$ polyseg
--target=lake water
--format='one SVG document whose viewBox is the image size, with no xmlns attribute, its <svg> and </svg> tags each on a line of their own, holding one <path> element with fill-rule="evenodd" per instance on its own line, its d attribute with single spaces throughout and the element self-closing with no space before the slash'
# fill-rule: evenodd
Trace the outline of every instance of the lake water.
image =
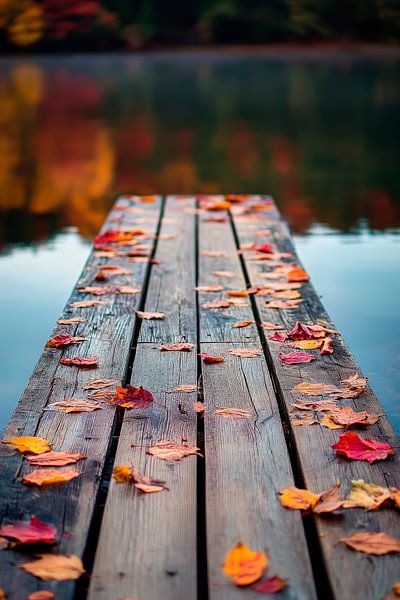
<svg viewBox="0 0 400 600">
<path fill-rule="evenodd" d="M 0 428 L 7 422 L 89 252 L 90 245 L 117 193 L 263 192 L 272 193 L 293 230 L 298 251 L 336 325 L 343 334 L 393 422 L 400 432 L 400 313 L 398 306 L 400 291 L 400 189 L 398 143 L 400 136 L 400 55 L 395 53 L 358 53 L 332 52 L 322 56 L 315 52 L 277 54 L 261 52 L 182 52 L 177 53 L 125 55 L 0 59 L 0 313 L 2 340 L 0 351 Z"/>
</svg>

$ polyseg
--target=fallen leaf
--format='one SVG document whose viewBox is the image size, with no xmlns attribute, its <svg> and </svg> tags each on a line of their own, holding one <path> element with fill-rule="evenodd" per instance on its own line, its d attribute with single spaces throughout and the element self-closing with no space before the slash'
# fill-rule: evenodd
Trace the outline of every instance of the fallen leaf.
<svg viewBox="0 0 400 600">
<path fill-rule="evenodd" d="M 223 251 L 205 251 L 200 253 L 202 254 L 200 255 L 207 257 L 221 257 L 226 255 L 227 254 Z"/>
<path fill-rule="evenodd" d="M 400 553 L 400 542 L 396 540 L 392 537 L 382 532 L 361 532 L 357 533 L 354 533 L 342 539 L 337 543 L 343 544 L 352 549 L 364 553 L 376 555 L 384 555 L 390 553 Z"/>
<path fill-rule="evenodd" d="M 337 455 L 356 460 L 367 460 L 370 464 L 378 460 L 385 460 L 388 456 L 396 454 L 388 443 L 384 443 L 371 439 L 367 439 L 365 440 L 359 437 L 359 435 L 353 432 L 346 432 L 340 436 L 339 441 L 335 444 L 331 446 L 336 452 Z"/>
<path fill-rule="evenodd" d="M 265 244 L 259 244 L 253 247 L 256 252 L 266 253 L 270 254 L 274 253 L 274 249 L 273 245 L 268 243 L 263 243 Z"/>
<path fill-rule="evenodd" d="M 326 395 L 336 399 L 339 398 L 354 398 L 361 394 L 364 390 L 364 388 L 356 388 L 352 389 L 348 387 L 343 387 L 341 388 L 332 384 L 318 383 L 303 382 L 295 386 L 295 390 L 304 395 L 313 396 L 320 396 Z"/>
<path fill-rule="evenodd" d="M 318 422 L 312 414 L 292 413 L 290 416 L 290 420 L 293 426 L 307 426 L 315 424 L 318 424 Z"/>
<path fill-rule="evenodd" d="M 153 394 L 141 386 L 137 388 L 128 384 L 126 388 L 119 386 L 116 387 L 116 393 L 110 403 L 129 409 L 135 408 L 136 409 L 144 409 L 149 407 L 154 401 Z"/>
<path fill-rule="evenodd" d="M 106 302 L 102 301 L 91 300 L 89 301 L 80 301 L 74 302 L 69 304 L 70 307 L 77 308 L 86 308 L 94 306 L 106 304 Z"/>
<path fill-rule="evenodd" d="M 334 422 L 340 425 L 347 427 L 354 425 L 370 425 L 376 423 L 379 419 L 379 415 L 370 414 L 366 411 L 362 411 L 356 412 L 351 407 L 347 406 L 336 410 L 331 415 Z"/>
<path fill-rule="evenodd" d="M 298 291 L 294 290 L 285 290 L 281 291 L 274 291 L 270 294 L 273 298 L 284 299 L 296 299 L 301 297 L 301 295 Z"/>
<path fill-rule="evenodd" d="M 83 387 L 84 390 L 99 389 L 100 389 L 114 385 L 118 382 L 117 381 L 112 379 L 93 379 L 88 381 L 87 381 L 85 385 Z"/>
<path fill-rule="evenodd" d="M 261 327 L 266 330 L 280 330 L 284 329 L 284 326 L 277 324 L 272 323 L 272 322 L 265 321 L 261 323 Z"/>
<path fill-rule="evenodd" d="M 97 366 L 98 360 L 97 356 L 86 357 L 82 357 L 78 356 L 71 359 L 64 357 L 60 359 L 60 364 L 71 366 L 76 366 L 79 368 L 88 368 Z"/>
<path fill-rule="evenodd" d="M 287 332 L 281 333 L 278 331 L 272 335 L 268 336 L 268 339 L 273 340 L 271 341 L 284 342 L 287 338 Z"/>
<path fill-rule="evenodd" d="M 32 515 L 29 523 L 21 521 L 17 521 L 9 524 L 0 526 L 0 536 L 13 539 L 15 545 L 43 543 L 52 544 L 56 541 L 57 530 L 54 526 L 44 523 Z"/>
<path fill-rule="evenodd" d="M 60 412 L 67 413 L 93 412 L 94 411 L 102 408 L 99 404 L 95 402 L 91 402 L 84 399 L 77 399 L 71 398 L 64 401 L 60 401 L 49 404 L 47 408 L 57 410 Z"/>
<path fill-rule="evenodd" d="M 233 278 L 238 276 L 234 272 L 228 271 L 215 271 L 211 273 L 211 274 L 217 277 Z"/>
<path fill-rule="evenodd" d="M 136 468 L 131 468 L 131 474 L 132 480 L 136 488 L 145 493 L 149 493 L 160 492 L 168 489 L 165 484 L 165 481 L 153 479 L 152 477 L 142 475 Z"/>
<path fill-rule="evenodd" d="M 105 402 L 111 403 L 109 402 L 114 398 L 114 393 L 113 389 L 109 388 L 104 388 L 106 389 L 100 389 L 93 391 L 88 394 L 88 399 L 96 401 Z M 99 408 L 103 408 L 100 405 Z"/>
<path fill-rule="evenodd" d="M 180 342 L 176 343 L 162 343 L 160 346 L 160 351 L 178 351 L 191 352 L 193 347 L 194 347 L 194 344 L 185 342 Z"/>
<path fill-rule="evenodd" d="M 343 499 L 339 493 L 340 483 L 336 483 L 336 484 L 326 491 L 321 494 L 317 504 L 312 509 L 314 513 L 318 514 L 327 513 L 331 513 L 339 509 L 343 506 Z"/>
<path fill-rule="evenodd" d="M 193 392 L 197 390 L 197 384 L 181 384 L 183 385 L 179 385 L 173 388 L 172 392 L 186 392 L 188 393 Z"/>
<path fill-rule="evenodd" d="M 238 586 L 246 586 L 252 584 L 262 577 L 263 573 L 267 570 L 269 562 L 267 555 L 262 552 L 253 551 L 244 544 L 240 542 L 229 551 L 222 567 L 224 573 L 228 577 Z"/>
<path fill-rule="evenodd" d="M 301 299 L 298 299 L 296 300 L 272 300 L 268 302 L 266 302 L 265 306 L 270 309 L 288 309 L 295 308 L 301 303 L 305 300 Z"/>
<path fill-rule="evenodd" d="M 215 300 L 217 301 L 213 301 L 207 302 L 201 305 L 204 308 L 220 309 L 224 308 L 228 308 L 230 305 L 229 301 L 223 300 Z"/>
<path fill-rule="evenodd" d="M 216 409 L 214 413 L 220 416 L 231 418 L 244 418 L 248 419 L 251 417 L 251 413 L 249 411 L 237 408 L 230 408 L 226 407 L 228 408 L 224 408 Z"/>
<path fill-rule="evenodd" d="M 62 484 L 79 476 L 81 473 L 75 469 L 72 468 L 68 470 L 60 471 L 62 470 L 54 469 L 37 469 L 26 475 L 22 478 L 22 482 L 27 485 L 36 485 L 40 487 L 50 485 Z"/>
<path fill-rule="evenodd" d="M 261 349 L 253 348 L 233 348 L 228 350 L 229 353 L 233 355 L 237 356 L 241 358 L 253 358 L 258 356 L 261 355 L 262 351 Z"/>
<path fill-rule="evenodd" d="M 292 404 L 296 408 L 306 411 L 333 411 L 339 408 L 338 404 L 333 401 L 316 401 L 312 402 L 298 400 Z"/>
<path fill-rule="evenodd" d="M 46 554 L 39 554 L 37 559 L 31 562 L 28 562 L 18 565 L 24 570 L 34 576 L 46 581 L 61 581 L 78 579 L 85 572 L 80 558 L 74 555 L 68 556 L 64 555 Z"/>
<path fill-rule="evenodd" d="M 352 390 L 365 389 L 368 379 L 360 376 L 357 372 L 355 372 L 346 379 L 343 379 L 342 382 L 348 389 Z"/>
<path fill-rule="evenodd" d="M 195 291 L 202 292 L 217 292 L 222 291 L 224 290 L 223 286 L 217 285 L 205 285 L 201 286 L 198 286 L 194 288 Z"/>
<path fill-rule="evenodd" d="M 200 414 L 205 412 L 205 404 L 202 402 L 197 402 L 193 403 L 193 409 L 196 411 L 194 412 L 200 413 Z"/>
<path fill-rule="evenodd" d="M 118 484 L 126 483 L 130 481 L 131 481 L 131 470 L 129 466 L 120 465 L 122 466 L 117 466 L 113 468 L 112 475 Z"/>
<path fill-rule="evenodd" d="M 302 282 L 307 281 L 309 280 L 309 276 L 307 272 L 300 268 L 295 268 L 288 272 L 287 276 L 287 280 L 290 282 Z"/>
<path fill-rule="evenodd" d="M 86 319 L 84 319 L 77 317 L 73 317 L 75 318 L 65 319 L 59 319 L 57 322 L 58 325 L 69 325 L 80 324 L 86 322 Z"/>
<path fill-rule="evenodd" d="M 295 341 L 290 343 L 290 346 L 295 348 L 305 350 L 312 349 L 316 349 L 320 347 L 323 342 L 320 340 L 310 339 L 312 340 L 305 340 Z"/>
<path fill-rule="evenodd" d="M 320 498 L 322 494 L 316 494 L 304 489 L 300 489 L 296 487 L 289 487 L 280 492 L 279 499 L 282 505 L 287 508 L 293 509 L 308 510 L 316 505 Z"/>
<path fill-rule="evenodd" d="M 174 442 L 170 441 L 162 441 L 147 449 L 147 453 L 153 456 L 162 460 L 171 461 L 180 461 L 184 458 L 191 455 L 197 455 L 201 456 L 200 449 L 196 447 L 183 444 L 178 444 Z"/>
<path fill-rule="evenodd" d="M 24 436 L 14 438 L 9 442 L 4 442 L 15 446 L 19 452 L 23 453 L 27 452 L 35 454 L 39 454 L 50 451 L 51 443 L 47 440 L 43 438 L 38 437 Z"/>
<path fill-rule="evenodd" d="M 315 360 L 315 356 L 311 354 L 304 352 L 299 352 L 279 353 L 279 357 L 282 362 L 288 365 L 294 364 L 307 363 L 311 362 Z"/>
<path fill-rule="evenodd" d="M 313 338 L 313 333 L 311 329 L 306 325 L 299 321 L 297 321 L 294 327 L 288 332 L 288 336 L 292 339 L 296 341 L 303 340 L 309 340 Z"/>
<path fill-rule="evenodd" d="M 281 591 L 287 587 L 287 582 L 278 576 L 274 575 L 262 581 L 256 583 L 249 588 L 256 592 L 264 594 L 273 594 L 277 593 Z"/>
<path fill-rule="evenodd" d="M 52 451 L 44 453 L 37 455 L 27 455 L 25 458 L 29 461 L 31 465 L 36 466 L 64 466 L 69 464 L 73 464 L 80 460 L 88 458 L 85 455 L 81 454 L 66 452 L 59 452 Z"/>
<path fill-rule="evenodd" d="M 56 596 L 54 592 L 49 590 L 40 590 L 36 592 L 32 592 L 28 597 L 27 600 L 54 600 Z"/>
<path fill-rule="evenodd" d="M 392 499 L 397 507 L 400 508 L 400 490 L 396 488 L 392 487 L 390 487 L 390 491 L 391 493 Z"/>
<path fill-rule="evenodd" d="M 247 290 L 231 290 L 226 292 L 226 295 L 230 297 L 248 297 L 249 293 L 249 291 Z"/>
<path fill-rule="evenodd" d="M 96 274 L 94 278 L 95 281 L 108 281 L 109 278 L 106 272 L 102 270 L 99 270 Z"/>
<path fill-rule="evenodd" d="M 250 306 L 250 303 L 247 301 L 237 298 L 229 298 L 228 300 L 228 304 L 234 306 L 244 307 L 245 306 Z"/>
<path fill-rule="evenodd" d="M 70 345 L 71 344 L 82 343 L 86 338 L 78 336 L 73 336 L 69 334 L 59 334 L 52 338 L 46 343 L 46 347 L 52 348 L 56 348 Z"/>
<path fill-rule="evenodd" d="M 224 361 L 224 358 L 222 357 L 214 357 L 207 353 L 199 353 L 198 356 L 199 356 L 204 360 L 202 361 L 206 364 L 220 363 Z"/>
<path fill-rule="evenodd" d="M 373 483 L 367 483 L 361 479 L 351 481 L 351 487 L 349 495 L 343 504 L 344 508 L 363 508 L 367 510 L 376 510 L 386 501 L 392 498 L 392 495 L 389 489 L 385 488 Z"/>
<path fill-rule="evenodd" d="M 344 426 L 336 423 L 333 419 L 332 414 L 328 414 L 323 417 L 323 418 L 320 423 L 323 426 L 333 430 L 336 429 L 343 429 Z"/>
<path fill-rule="evenodd" d="M 326 337 L 322 342 L 321 350 L 320 351 L 321 355 L 332 354 L 333 354 L 334 351 L 332 339 L 331 337 Z"/>
<path fill-rule="evenodd" d="M 161 312 L 150 312 L 136 311 L 136 314 L 139 318 L 149 320 L 159 320 L 164 319 L 165 315 L 165 313 Z"/>
<path fill-rule="evenodd" d="M 85 287 L 78 288 L 78 292 L 81 293 L 86 293 L 91 294 L 97 296 L 104 295 L 110 293 L 110 287 L 108 286 L 83 286 Z"/>
<path fill-rule="evenodd" d="M 109 275 L 115 275 L 113 276 L 120 275 L 131 275 L 132 273 L 131 271 L 118 265 L 114 265 L 110 264 L 111 265 L 102 265 L 100 268 L 101 271 L 105 272 Z"/>
<path fill-rule="evenodd" d="M 254 323 L 254 320 L 247 319 L 245 320 L 234 323 L 233 328 L 243 328 L 248 326 L 253 323 Z"/>
</svg>

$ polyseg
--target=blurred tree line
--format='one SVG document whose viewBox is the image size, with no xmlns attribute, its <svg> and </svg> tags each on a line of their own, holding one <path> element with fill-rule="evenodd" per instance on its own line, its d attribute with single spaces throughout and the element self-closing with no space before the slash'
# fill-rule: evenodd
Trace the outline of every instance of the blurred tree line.
<svg viewBox="0 0 400 600">
<path fill-rule="evenodd" d="M 345 39 L 371 41 L 399 42 L 400 36 L 400 0 L 118 0 L 0 0 L 0 48 L 7 51 L 19 48 L 41 50 L 61 50 L 92 49 L 97 50 L 133 48 L 161 44 L 257 43 L 309 41 Z"/>
</svg>

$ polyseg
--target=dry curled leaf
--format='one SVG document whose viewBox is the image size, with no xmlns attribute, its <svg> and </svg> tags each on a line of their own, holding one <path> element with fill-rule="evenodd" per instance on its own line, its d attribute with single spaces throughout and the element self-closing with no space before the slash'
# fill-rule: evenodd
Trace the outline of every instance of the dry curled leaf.
<svg viewBox="0 0 400 600">
<path fill-rule="evenodd" d="M 67 346 L 73 344 L 82 343 L 86 338 L 79 336 L 73 336 L 69 334 L 59 334 L 52 338 L 46 343 L 46 347 L 51 348 L 55 348 Z"/>
<path fill-rule="evenodd" d="M 83 387 L 84 390 L 100 389 L 114 385 L 118 382 L 117 381 L 112 379 L 93 379 L 88 381 L 87 381 Z"/>
<path fill-rule="evenodd" d="M 321 494 L 319 499 L 316 505 L 312 509 L 314 513 L 318 514 L 327 513 L 331 513 L 339 509 L 343 506 L 343 499 L 339 493 L 340 483 L 336 483 L 336 484 L 326 491 Z"/>
<path fill-rule="evenodd" d="M 197 390 L 197 384 L 183 384 L 181 385 L 175 386 L 172 391 L 175 392 L 183 392 L 188 393 L 193 392 Z"/>
<path fill-rule="evenodd" d="M 383 460 L 390 456 L 395 454 L 389 443 L 384 443 L 371 439 L 364 440 L 357 434 L 353 432 L 346 432 L 340 436 L 339 441 L 335 444 L 331 446 L 336 452 L 337 456 L 341 456 L 355 460 L 366 460 L 370 464 L 378 460 Z"/>
<path fill-rule="evenodd" d="M 332 338 L 331 337 L 327 337 L 322 341 L 322 345 L 320 350 L 320 354 L 322 355 L 333 354 L 334 351 Z"/>
<path fill-rule="evenodd" d="M 313 333 L 311 329 L 300 321 L 297 321 L 294 327 L 288 332 L 288 336 L 293 340 L 297 341 L 304 340 L 309 340 L 313 338 Z"/>
<path fill-rule="evenodd" d="M 217 301 L 213 301 L 207 302 L 201 305 L 203 308 L 220 309 L 227 308 L 231 305 L 228 301 L 224 300 L 215 300 Z"/>
<path fill-rule="evenodd" d="M 30 544 L 42 543 L 53 544 L 56 540 L 57 531 L 54 526 L 44 523 L 32 515 L 30 521 L 30 522 L 17 521 L 12 523 L 0 526 L 0 536 L 13 539 L 15 545 Z"/>
<path fill-rule="evenodd" d="M 392 498 L 392 495 L 390 490 L 373 483 L 367 483 L 361 479 L 359 480 L 353 480 L 351 483 L 351 487 L 349 495 L 344 502 L 344 508 L 363 508 L 370 511 L 378 509 L 383 503 Z"/>
<path fill-rule="evenodd" d="M 131 470 L 131 477 L 134 484 L 136 488 L 145 493 L 149 493 L 160 492 L 168 489 L 165 484 L 165 481 L 154 479 L 151 477 L 142 475 L 136 468 L 132 467 Z"/>
<path fill-rule="evenodd" d="M 154 399 L 153 394 L 141 386 L 137 388 L 128 384 L 126 388 L 119 386 L 116 387 L 116 393 L 110 403 L 129 409 L 135 408 L 136 409 L 144 409 L 149 407 L 153 403 Z"/>
<path fill-rule="evenodd" d="M 295 341 L 290 343 L 290 346 L 298 349 L 305 350 L 316 349 L 320 347 L 322 343 L 322 340 L 318 340 L 313 339 L 309 340 L 305 340 Z"/>
<path fill-rule="evenodd" d="M 35 470 L 22 478 L 22 482 L 27 485 L 36 485 L 40 487 L 44 486 L 61 484 L 69 481 L 79 476 L 81 473 L 75 469 L 63 470 L 48 468 L 50 469 L 45 469 Z"/>
<path fill-rule="evenodd" d="M 45 581 L 61 581 L 78 579 L 85 571 L 80 558 L 74 555 L 68 556 L 64 555 L 46 554 L 39 554 L 36 560 L 18 565 L 28 573 Z"/>
<path fill-rule="evenodd" d="M 178 351 L 191 352 L 193 347 L 194 347 L 194 344 L 185 342 L 179 342 L 175 343 L 162 343 L 160 346 L 160 351 Z"/>
<path fill-rule="evenodd" d="M 274 248 L 272 244 L 268 243 L 263 243 L 265 244 L 259 244 L 253 247 L 256 252 L 258 252 L 270 254 L 274 253 Z"/>
<path fill-rule="evenodd" d="M 290 309 L 298 307 L 298 305 L 304 301 L 303 299 L 296 299 L 294 300 L 272 300 L 268 302 L 266 302 L 265 306 L 270 309 Z"/>
<path fill-rule="evenodd" d="M 76 463 L 79 459 L 80 460 L 88 458 L 82 454 L 73 453 L 69 452 L 59 452 L 52 451 L 44 453 L 37 455 L 26 455 L 25 458 L 29 460 L 30 464 L 34 466 L 63 466 Z"/>
<path fill-rule="evenodd" d="M 86 322 L 86 319 L 84 319 L 77 317 L 72 317 L 74 318 L 66 319 L 59 319 L 57 322 L 58 325 L 71 325 L 80 324 Z"/>
<path fill-rule="evenodd" d="M 306 411 L 317 411 L 321 412 L 326 411 L 334 411 L 339 408 L 338 404 L 333 401 L 313 401 L 315 402 L 298 400 L 291 405 L 298 409 Z"/>
<path fill-rule="evenodd" d="M 211 293 L 223 291 L 223 286 L 219 285 L 201 285 L 203 286 L 198 286 L 194 288 L 195 291 L 202 292 Z"/>
<path fill-rule="evenodd" d="M 147 454 L 151 455 L 162 460 L 171 461 L 180 461 L 185 457 L 193 455 L 197 455 L 201 456 L 200 449 L 196 447 L 183 444 L 178 444 L 172 441 L 162 441 L 147 449 Z"/>
<path fill-rule="evenodd" d="M 95 390 L 91 392 L 88 394 L 88 398 L 91 400 L 103 402 L 109 402 L 113 399 L 114 395 L 114 391 L 110 388 L 104 388 L 106 389 L 101 389 Z M 98 405 L 100 409 L 102 407 Z"/>
<path fill-rule="evenodd" d="M 276 575 L 274 575 L 262 581 L 256 583 L 251 586 L 250 585 L 250 589 L 256 592 L 264 594 L 274 594 L 279 592 L 286 588 L 287 584 L 285 580 Z"/>
<path fill-rule="evenodd" d="M 307 426 L 315 424 L 318 424 L 318 420 L 311 414 L 297 413 L 293 413 L 291 414 L 290 415 L 290 420 L 292 425 L 295 426 Z"/>
<path fill-rule="evenodd" d="M 69 304 L 70 307 L 77 308 L 86 308 L 105 304 L 107 303 L 103 301 L 92 300 L 88 301 L 80 301 L 74 302 Z"/>
<path fill-rule="evenodd" d="M 315 360 L 315 356 L 311 354 L 304 352 L 300 351 L 300 352 L 279 353 L 279 357 L 282 362 L 288 365 L 304 363 L 308 363 Z"/>
<path fill-rule="evenodd" d="M 382 532 L 360 532 L 358 533 L 354 533 L 338 541 L 339 544 L 344 544 L 351 549 L 368 554 L 379 555 L 383 555 L 391 553 L 400 553 L 400 542 L 396 540 L 392 537 Z"/>
<path fill-rule="evenodd" d="M 96 367 L 98 362 L 98 356 L 84 357 L 76 356 L 78 357 L 68 358 L 64 357 L 60 359 L 60 364 L 68 366 L 76 366 L 79 368 L 89 368 Z"/>
<path fill-rule="evenodd" d="M 345 427 L 349 427 L 355 425 L 370 425 L 376 423 L 379 419 L 379 415 L 370 414 L 366 411 L 361 411 L 357 412 L 353 410 L 351 406 L 348 406 L 332 411 L 331 416 L 333 421 L 339 425 Z"/>
<path fill-rule="evenodd" d="M 300 489 L 294 486 L 286 488 L 281 492 L 280 491 L 279 499 L 282 505 L 287 508 L 293 509 L 308 510 L 312 508 L 316 505 L 320 498 L 322 494 L 316 494 L 304 489 Z"/>
<path fill-rule="evenodd" d="M 55 402 L 48 405 L 48 408 L 56 410 L 60 412 L 67 413 L 93 412 L 94 411 L 102 408 L 99 404 L 95 402 L 91 402 L 84 399 L 78 399 L 70 398 L 63 401 Z"/>
<path fill-rule="evenodd" d="M 198 356 L 199 356 L 204 360 L 202 361 L 206 364 L 220 363 L 224 361 L 224 358 L 222 357 L 214 357 L 207 353 L 199 353 Z"/>
<path fill-rule="evenodd" d="M 243 418 L 248 419 L 251 417 L 251 413 L 249 411 L 237 408 L 233 408 L 226 407 L 226 408 L 215 409 L 215 414 L 225 417 L 230 418 Z"/>
<path fill-rule="evenodd" d="M 254 320 L 247 319 L 242 321 L 234 323 L 233 328 L 243 328 L 248 326 L 253 323 L 254 323 Z"/>
<path fill-rule="evenodd" d="M 253 348 L 232 348 L 228 350 L 229 354 L 231 354 L 241 358 L 252 358 L 257 357 L 261 355 L 262 351 L 261 349 Z"/>
<path fill-rule="evenodd" d="M 165 315 L 165 313 L 161 312 L 152 312 L 136 311 L 136 314 L 139 318 L 147 320 L 160 320 L 164 319 Z"/>
<path fill-rule="evenodd" d="M 287 338 L 287 333 L 285 332 L 282 333 L 278 331 L 275 332 L 275 333 L 269 336 L 268 335 L 268 339 L 273 340 L 271 341 L 284 342 Z"/>
<path fill-rule="evenodd" d="M 19 452 L 24 453 L 29 452 L 27 453 L 39 454 L 50 451 L 51 443 L 47 440 L 43 438 L 38 437 L 24 436 L 14 438 L 9 442 L 3 442 L 15 446 Z"/>
<path fill-rule="evenodd" d="M 261 327 L 266 330 L 281 330 L 285 328 L 281 325 L 266 321 L 264 321 L 261 323 Z"/>
<path fill-rule="evenodd" d="M 222 569 L 225 575 L 231 579 L 237 586 L 247 586 L 259 580 L 267 569 L 269 562 L 267 555 L 262 552 L 253 551 L 244 544 L 240 542 L 229 551 L 225 559 Z"/>
<path fill-rule="evenodd" d="M 342 380 L 343 386 L 342 388 L 332 384 L 319 383 L 303 382 L 299 384 L 295 387 L 295 390 L 305 395 L 313 396 L 326 395 L 336 399 L 339 398 L 349 399 L 357 397 L 364 391 L 367 379 L 363 378 L 359 378 L 355 373 L 357 379 L 351 378 L 348 380 Z M 355 385 L 354 381 L 357 381 L 358 387 Z"/>
</svg>

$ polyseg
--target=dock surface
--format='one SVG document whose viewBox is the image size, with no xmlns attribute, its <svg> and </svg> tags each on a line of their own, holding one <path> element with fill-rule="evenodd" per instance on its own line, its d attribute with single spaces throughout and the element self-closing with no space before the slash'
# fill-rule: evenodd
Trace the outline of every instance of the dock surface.
<svg viewBox="0 0 400 600">
<path fill-rule="evenodd" d="M 116 202 L 95 242 L 83 272 L 49 340 L 64 334 L 83 338 L 67 345 L 47 344 L 6 430 L 0 449 L 0 585 L 9 600 L 23 600 L 38 590 L 54 591 L 56 600 L 236 600 L 258 596 L 250 586 L 238 586 L 220 569 L 229 551 L 240 542 L 268 556 L 269 565 L 259 582 L 276 575 L 287 584 L 279 593 L 281 600 L 382 600 L 400 580 L 400 494 L 399 439 L 341 335 L 328 316 L 294 250 L 290 233 L 270 196 L 124 196 Z M 29 473 L 47 468 L 30 464 L 31 454 L 9 443 L 22 436 L 48 439 L 52 451 L 85 455 L 77 463 L 54 467 L 61 473 L 78 470 L 79 474 L 65 483 L 38 486 L 29 483 Z M 79 578 L 57 581 L 40 579 L 20 567 L 41 554 L 73 556 L 82 561 L 84 572 Z M 369 462 L 340 455 L 331 447 L 349 433 L 390 446 L 387 457 Z M 29 521 L 32 515 L 57 529 L 56 544 L 15 544 L 16 539 L 7 534 L 7 524 Z M 325 497 L 303 510 L 283 506 L 281 492 L 292 487 L 320 494 L 337 486 L 335 505 L 318 512 Z M 372 532 L 390 535 L 399 545 L 386 555 L 356 550 L 341 541 L 354 534 Z M 345 501 L 358 480 L 384 487 L 385 500 L 367 507 L 349 508 Z M 124 484 L 111 475 L 121 465 L 162 483 L 158 492 L 149 493 L 137 487 L 130 474 Z M 193 454 L 177 460 L 163 460 L 151 454 L 151 448 L 167 440 L 193 449 Z M 115 386 L 148 390 L 154 399 L 125 407 Z M 345 407 L 368 414 L 364 421 L 341 423 L 335 412 Z M 62 364 L 75 357 L 98 357 L 93 367 Z M 72 406 L 78 400 L 89 402 L 91 411 L 70 412 L 59 402 Z M 313 396 L 306 384 L 325 384 Z M 114 382 L 101 388 L 90 382 L 101 379 Z M 310 362 L 292 362 L 305 352 Z M 204 354 L 224 359 L 210 364 Z M 320 402 L 315 408 L 303 403 Z"/>
</svg>

